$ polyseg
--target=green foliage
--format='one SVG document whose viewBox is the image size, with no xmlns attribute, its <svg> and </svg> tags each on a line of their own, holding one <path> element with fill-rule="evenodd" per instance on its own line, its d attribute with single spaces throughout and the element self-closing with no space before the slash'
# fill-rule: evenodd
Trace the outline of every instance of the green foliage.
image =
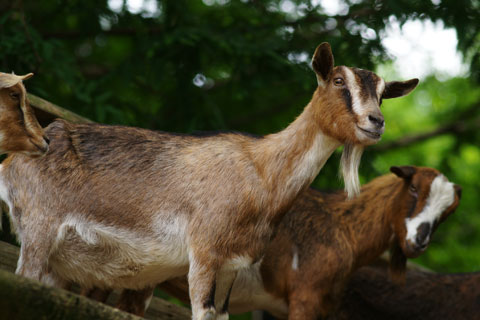
<svg viewBox="0 0 480 320">
<path fill-rule="evenodd" d="M 423 80 L 414 93 L 407 97 L 384 102 L 383 109 L 388 127 L 381 145 L 367 148 L 361 168 L 363 182 L 388 172 L 389 166 L 409 164 L 435 167 L 464 188 L 462 204 L 455 214 L 438 230 L 431 248 L 418 261 L 433 269 L 448 271 L 472 271 L 480 268 L 480 204 L 475 194 L 479 190 L 480 162 L 479 136 L 480 98 L 480 34 L 477 29 L 480 18 L 480 4 L 478 0 L 409 1 L 403 0 L 345 0 L 348 10 L 335 16 L 326 15 L 321 7 L 306 0 L 221 0 L 159 0 L 157 12 L 130 13 L 125 2 L 122 10 L 112 10 L 106 0 L 50 0 L 46 1 L 0 1 L 0 71 L 37 74 L 26 83 L 29 91 L 66 108 L 99 122 L 130 125 L 168 131 L 184 132 L 225 129 L 264 134 L 281 130 L 300 113 L 316 86 L 315 77 L 307 64 L 315 48 L 323 40 L 331 43 L 337 64 L 350 65 L 370 69 L 380 65 L 379 74 L 393 81 L 389 58 L 381 44 L 381 36 L 392 16 L 402 23 L 412 18 L 442 20 L 446 26 L 456 28 L 459 41 L 458 47 L 471 67 L 469 78 L 458 78 L 441 81 L 433 77 Z M 337 177 L 339 154 L 336 153 L 313 184 L 324 189 L 342 188 Z M 390 144 L 426 132 L 434 133 L 426 139 L 416 139 L 402 146 Z M 373 29 L 373 36 L 364 32 Z M 292 10 L 282 10 L 288 4 Z"/>
</svg>

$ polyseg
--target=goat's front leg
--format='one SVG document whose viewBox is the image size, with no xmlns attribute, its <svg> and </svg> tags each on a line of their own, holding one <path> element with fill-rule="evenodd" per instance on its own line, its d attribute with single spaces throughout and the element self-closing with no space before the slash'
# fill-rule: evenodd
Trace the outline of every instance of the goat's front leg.
<svg viewBox="0 0 480 320">
<path fill-rule="evenodd" d="M 221 270 L 217 275 L 216 281 L 217 287 L 215 298 L 215 302 L 217 313 L 217 320 L 229 320 L 228 308 L 229 300 L 232 288 L 237 274 L 237 270 Z"/>
<path fill-rule="evenodd" d="M 188 276 L 189 287 L 189 291 L 192 309 L 192 320 L 214 320 L 216 317 L 215 302 L 217 268 L 215 262 L 211 265 L 202 263 L 191 257 Z"/>
</svg>

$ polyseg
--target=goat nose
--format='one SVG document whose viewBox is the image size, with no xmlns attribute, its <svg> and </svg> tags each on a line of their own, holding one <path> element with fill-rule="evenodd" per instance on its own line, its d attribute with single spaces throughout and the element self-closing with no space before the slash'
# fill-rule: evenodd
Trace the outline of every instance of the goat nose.
<svg viewBox="0 0 480 320">
<path fill-rule="evenodd" d="M 384 122 L 384 117 L 381 115 L 369 115 L 368 118 L 370 121 L 378 127 L 381 128 L 384 126 L 385 120 Z"/>
<path fill-rule="evenodd" d="M 429 238 L 428 235 L 417 235 L 415 239 L 416 241 L 417 246 L 421 248 L 425 247 L 428 242 Z"/>
<path fill-rule="evenodd" d="M 430 224 L 431 223 L 423 222 L 417 228 L 417 233 L 415 237 L 416 245 L 422 247 L 429 243 L 430 232 L 432 228 Z"/>
</svg>

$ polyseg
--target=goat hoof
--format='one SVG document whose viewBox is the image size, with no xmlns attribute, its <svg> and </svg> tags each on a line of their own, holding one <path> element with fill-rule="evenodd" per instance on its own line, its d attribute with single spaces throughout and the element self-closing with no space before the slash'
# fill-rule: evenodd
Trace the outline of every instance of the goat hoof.
<svg viewBox="0 0 480 320">
<path fill-rule="evenodd" d="M 206 312 L 202 318 L 202 320 L 215 320 L 215 314 L 214 312 L 209 310 L 209 311 Z"/>
<path fill-rule="evenodd" d="M 217 316 L 216 320 L 228 320 L 229 318 L 229 314 L 227 313 L 223 313 L 218 315 Z"/>
</svg>

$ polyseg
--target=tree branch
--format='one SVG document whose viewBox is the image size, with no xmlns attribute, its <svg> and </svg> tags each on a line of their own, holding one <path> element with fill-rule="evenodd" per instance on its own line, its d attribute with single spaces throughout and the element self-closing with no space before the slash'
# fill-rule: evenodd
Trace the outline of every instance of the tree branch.
<svg viewBox="0 0 480 320">
<path fill-rule="evenodd" d="M 34 108 L 41 110 L 51 115 L 56 118 L 56 117 L 64 119 L 74 123 L 92 123 L 93 121 L 68 110 L 58 106 L 50 102 L 32 94 L 28 93 L 27 95 L 30 103 Z"/>
<path fill-rule="evenodd" d="M 472 130 L 480 128 L 480 117 L 477 117 L 472 120 L 468 121 L 464 120 L 458 120 L 452 123 L 441 126 L 431 131 L 418 134 L 414 135 L 407 135 L 401 138 L 374 146 L 370 147 L 369 149 L 374 152 L 381 152 L 404 147 L 427 140 L 434 137 L 445 134 L 460 134 Z"/>
</svg>

